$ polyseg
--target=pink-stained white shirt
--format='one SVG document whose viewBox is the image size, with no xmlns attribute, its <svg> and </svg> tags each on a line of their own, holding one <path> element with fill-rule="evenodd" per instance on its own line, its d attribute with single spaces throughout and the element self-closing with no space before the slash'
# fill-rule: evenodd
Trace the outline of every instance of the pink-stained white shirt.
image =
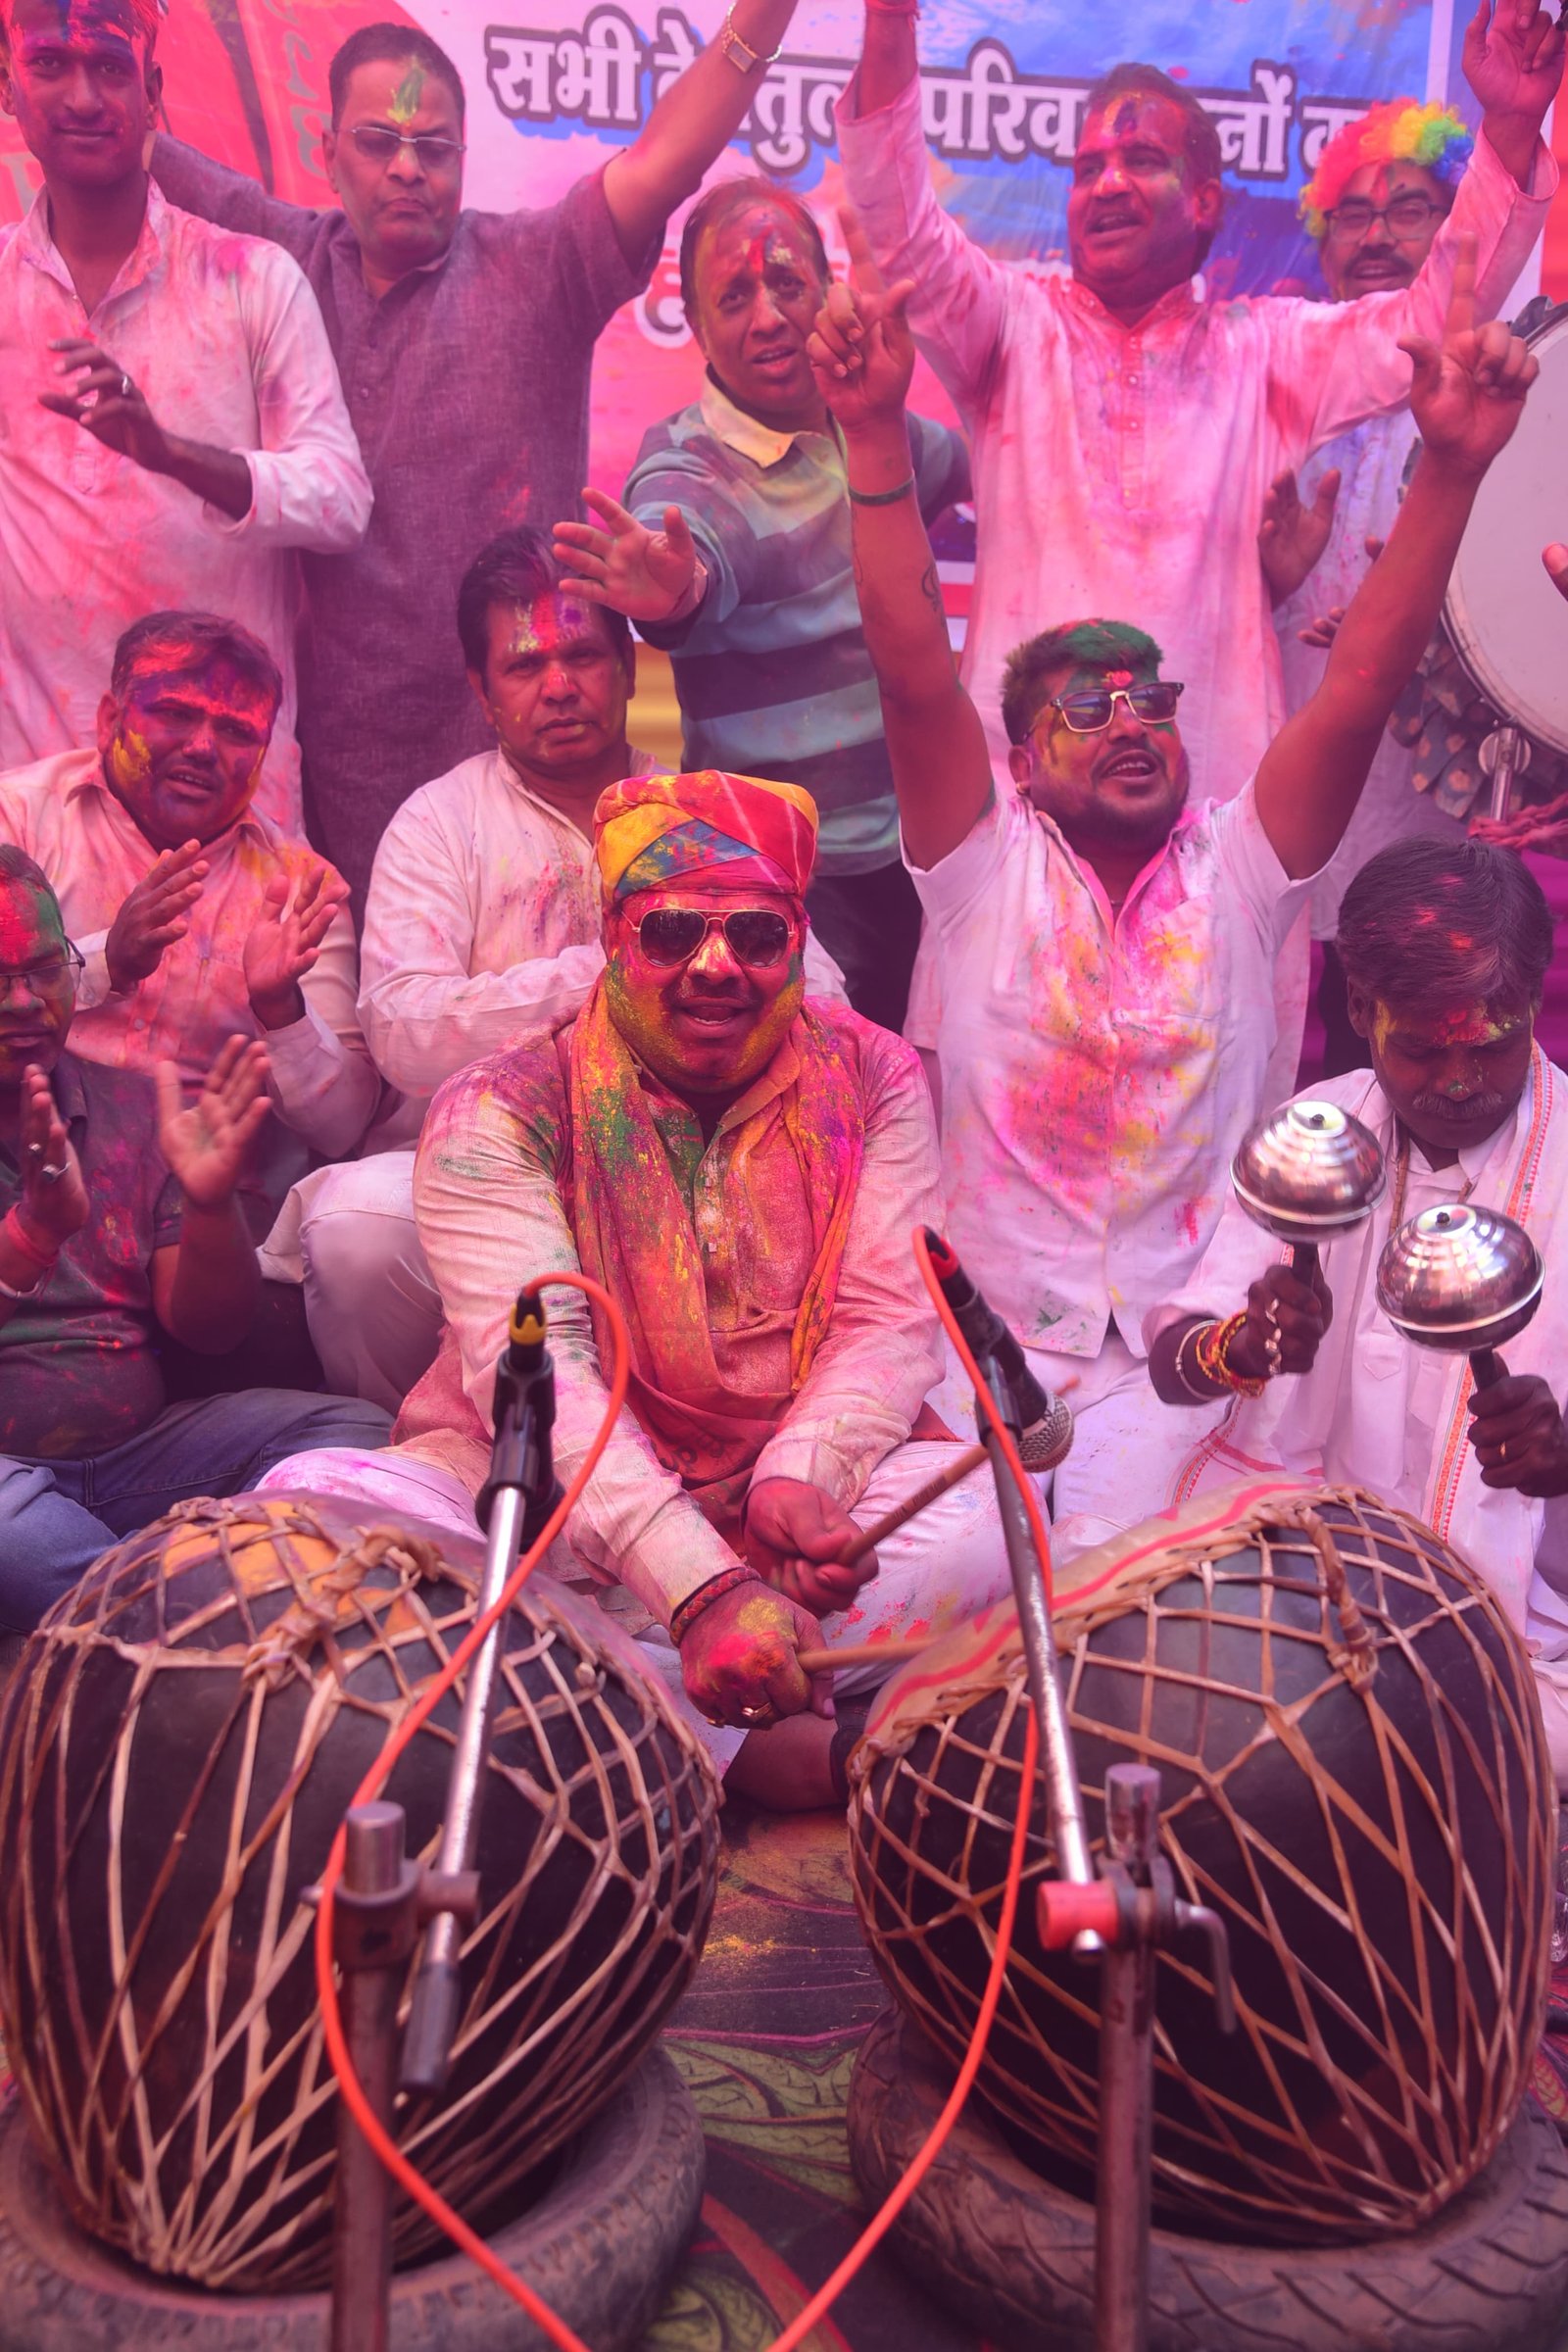
<svg viewBox="0 0 1568 2352">
<path fill-rule="evenodd" d="M 1025 1347 L 1078 1358 L 1098 1355 L 1111 1318 L 1136 1353 L 1143 1313 L 1173 1290 L 1206 1246 L 1223 1203 L 1232 1153 L 1259 1107 L 1277 1033 L 1275 962 L 1313 883 L 1288 878 L 1263 829 L 1250 783 L 1234 801 L 1190 812 L 1138 877 L 1114 921 L 1101 880 L 1016 789 L 995 797 L 961 845 L 929 871 L 910 869 L 926 914 L 934 1028 L 909 1033 L 939 1056 L 947 1232 L 971 1275 Z"/>
<path fill-rule="evenodd" d="M 284 677 L 284 694 L 258 795 L 260 812 L 291 834 L 303 837 L 294 684 L 298 588 L 295 549 L 344 553 L 362 540 L 372 501 L 318 303 L 296 263 L 273 244 L 216 228 L 169 205 L 153 184 L 138 244 L 89 318 L 51 237 L 44 191 L 20 224 L 0 230 L 0 770 L 90 742 L 118 638 L 132 621 L 157 610 L 203 610 L 241 621 L 266 643 Z M 91 337 L 128 373 L 166 431 L 244 456 L 254 486 L 249 514 L 234 520 L 173 480 L 150 472 L 37 402 L 40 390 L 60 388 L 51 339 Z"/>
<path fill-rule="evenodd" d="M 1359 1070 L 1313 1087 L 1313 1099 L 1333 1101 L 1370 1127 L 1382 1145 L 1392 1180 L 1368 1221 L 1353 1233 L 1321 1247 L 1322 1270 L 1335 1302 L 1335 1315 L 1309 1374 L 1276 1378 L 1258 1399 L 1238 1399 L 1217 1430 L 1196 1442 L 1177 1498 L 1274 1466 L 1318 1482 L 1356 1484 L 1431 1525 L 1476 1565 L 1538 1659 L 1568 1660 L 1568 1498 L 1540 1499 L 1483 1486 L 1463 1405 L 1472 1389 L 1467 1357 L 1415 1346 L 1396 1331 L 1376 1303 L 1375 1267 L 1393 1229 L 1396 1139 L 1393 1109 L 1370 1071 Z M 1462 1197 L 1522 1219 L 1543 1254 L 1546 1277 L 1536 1317 L 1503 1350 L 1510 1374 L 1543 1376 L 1561 1402 L 1568 1373 L 1568 1079 L 1537 1051 L 1526 1095 L 1503 1127 L 1444 1169 L 1433 1169 L 1412 1146 L 1399 1210 L 1400 1221 Z M 1245 1304 L 1249 1286 L 1287 1253 L 1231 1198 L 1202 1260 L 1145 1320 L 1149 1345 L 1168 1324 L 1200 1314 L 1229 1314 Z"/>
<path fill-rule="evenodd" d="M 264 1031 L 250 1006 L 242 963 L 244 940 L 264 910 L 266 885 L 280 870 L 301 879 L 321 862 L 313 852 L 250 809 L 202 852 L 211 866 L 183 936 L 167 950 L 152 974 L 122 995 L 112 992 L 104 957 L 106 936 L 123 901 L 154 864 L 158 853 L 106 784 L 97 751 L 75 751 L 0 775 L 0 837 L 21 846 L 42 867 L 60 902 L 68 935 L 86 959 L 71 1033 L 71 1050 L 90 1062 L 147 1070 L 161 1057 L 176 1061 L 186 1082 L 200 1084 L 225 1038 L 236 1034 L 264 1039 L 270 1061 L 268 1091 L 279 1118 L 315 1151 L 333 1158 L 354 1149 L 380 1097 L 380 1083 L 359 1028 L 355 1007 L 357 979 L 354 933 L 346 908 L 329 927 L 316 965 L 301 980 L 305 1015 L 282 1029 Z"/>
<path fill-rule="evenodd" d="M 831 1317 L 808 1373 L 751 1474 L 811 1482 L 848 1509 L 884 1456 L 905 1442 L 942 1366 L 937 1325 L 909 1247 L 914 1226 L 940 1221 L 936 1135 L 928 1089 L 912 1049 L 843 1007 L 822 1007 L 856 1029 L 866 1105 L 864 1152 Z M 418 1423 L 412 1449 L 447 1463 L 476 1490 L 488 1469 L 494 1375 L 519 1281 L 580 1264 L 555 1177 L 552 1139 L 522 1125 L 495 1089 L 499 1055 L 469 1068 L 440 1093 L 426 1122 L 416 1170 L 416 1203 L 420 1237 L 448 1314 L 436 1364 L 413 1392 L 396 1435 Z M 759 1301 L 748 1185 L 735 1175 L 737 1130 L 751 1122 L 750 1152 L 794 1153 L 776 1115 L 759 1140 L 754 1116 L 776 1102 L 799 1069 L 789 1037 L 765 1071 L 724 1115 L 698 1162 L 691 1200 L 720 1374 L 739 1387 L 788 1387 L 788 1336 L 811 1261 L 804 1195 L 792 1218 L 787 1168 L 779 1172 L 780 1231 L 768 1235 L 769 1300 Z M 624 1586 L 652 1616 L 666 1624 L 679 1601 L 736 1559 L 624 1409 L 570 1523 L 571 1547 L 598 1575 Z M 602 1421 L 607 1394 L 584 1298 L 558 1289 L 549 1294 L 550 1343 L 557 1366 L 556 1468 L 568 1481 Z M 657 1123 L 696 1119 L 649 1077 Z M 792 1247 L 800 1279 L 793 1306 L 785 1298 Z"/>
<path fill-rule="evenodd" d="M 590 840 L 572 821 L 530 790 L 497 748 L 471 758 L 412 795 L 394 814 L 378 847 L 369 888 L 361 953 L 360 1017 L 371 1054 L 389 1082 L 421 1104 L 446 1078 L 468 1062 L 564 1025 L 578 1013 L 604 965 L 599 886 Z M 818 944 L 808 937 L 806 965 L 811 995 L 844 1000 L 843 974 Z M 628 775 L 656 773 L 653 755 L 633 751 Z M 416 1133 L 404 1108 L 396 1114 L 397 1135 Z"/>
<path fill-rule="evenodd" d="M 1137 623 L 1162 646 L 1165 673 L 1187 683 L 1181 718 L 1199 799 L 1229 799 L 1254 769 L 1285 716 L 1279 657 L 1256 549 L 1263 500 L 1271 478 L 1359 418 L 1406 400 L 1411 368 L 1396 346 L 1402 335 L 1439 336 L 1460 233 L 1477 232 L 1481 314 L 1490 317 L 1513 285 L 1541 229 L 1558 176 L 1544 145 L 1525 195 L 1483 136 L 1422 272 L 1411 288 L 1334 305 L 1275 296 L 1204 303 L 1191 283 L 1169 292 L 1135 328 L 1120 325 L 1084 284 L 1004 266 L 976 246 L 937 202 L 922 126 L 920 89 L 912 82 L 892 105 L 857 120 L 853 84 L 837 114 L 845 181 L 886 278 L 912 277 L 911 323 L 971 435 L 979 552 L 961 670 L 985 724 L 1000 779 L 1006 774 L 999 687 L 1006 654 L 1043 628 L 1094 616 Z"/>
</svg>

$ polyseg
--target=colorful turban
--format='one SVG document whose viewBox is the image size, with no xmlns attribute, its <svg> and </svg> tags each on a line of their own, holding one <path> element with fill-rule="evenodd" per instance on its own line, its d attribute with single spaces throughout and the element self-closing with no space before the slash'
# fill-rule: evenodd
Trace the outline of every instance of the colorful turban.
<svg viewBox="0 0 1568 2352">
<path fill-rule="evenodd" d="M 1409 163 L 1422 167 L 1450 188 L 1456 186 L 1475 143 L 1472 134 L 1460 117 L 1434 104 L 1422 104 L 1412 99 L 1396 99 L 1372 106 L 1364 116 L 1345 125 L 1323 148 L 1313 176 L 1301 192 L 1298 208 L 1310 235 L 1320 243 L 1327 232 L 1328 217 L 1341 199 L 1350 178 L 1364 166 Z"/>
<path fill-rule="evenodd" d="M 804 896 L 814 863 L 817 826 L 816 807 L 806 789 L 793 784 L 709 770 L 675 775 L 658 774 L 619 781 L 603 792 L 595 808 L 595 850 L 604 900 L 612 902 L 651 888 L 687 879 L 702 879 Z"/>
</svg>

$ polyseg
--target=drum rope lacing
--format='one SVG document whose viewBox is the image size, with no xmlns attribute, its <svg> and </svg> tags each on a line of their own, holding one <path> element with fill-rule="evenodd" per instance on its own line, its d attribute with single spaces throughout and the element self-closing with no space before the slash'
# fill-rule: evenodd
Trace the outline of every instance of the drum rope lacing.
<svg viewBox="0 0 1568 2352">
<path fill-rule="evenodd" d="M 1021 1887 L 1039 1748 L 1038 1726 L 1031 1708 L 1026 1713 L 1019 1797 L 991 1963 L 969 2044 L 943 2111 L 904 2176 L 833 2273 L 764 2352 L 795 2352 L 866 2261 L 931 2168 L 957 2120 L 982 2063 L 1005 1976 Z M 526 2312 L 560 2352 L 591 2350 L 446 2202 L 406 2158 L 372 2111 L 354 2069 L 342 2028 L 332 1952 L 334 1898 L 342 1874 L 347 1831 L 340 1825 L 321 1878 L 315 1937 L 316 1970 L 327 2054 L 346 2104 L 365 2138 L 394 2180 L 491 2279 Z M 351 1808 L 376 1798 L 402 1753 L 513 1602 L 566 1524 L 612 1434 L 628 1391 L 630 1340 L 621 1309 L 603 1287 L 581 1272 L 554 1272 L 525 1287 L 570 1286 L 605 1310 L 612 1336 L 612 1370 L 604 1417 L 579 1468 L 534 1544 L 525 1552 L 495 1603 L 476 1622 L 386 1743 L 350 1801 Z M 1021 1494 L 1045 1579 L 1048 1606 L 1053 1599 L 1049 1541 L 1037 1492 L 939 1286 L 921 1228 L 911 1238 L 921 1277 Z"/>
</svg>

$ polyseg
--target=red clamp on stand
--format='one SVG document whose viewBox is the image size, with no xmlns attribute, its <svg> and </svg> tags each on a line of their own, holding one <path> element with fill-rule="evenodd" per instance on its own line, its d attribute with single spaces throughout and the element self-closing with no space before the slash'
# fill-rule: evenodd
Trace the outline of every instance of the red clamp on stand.
<svg viewBox="0 0 1568 2352">
<path fill-rule="evenodd" d="M 1158 1853 L 1159 1775 L 1145 1766 L 1117 1765 L 1105 1774 L 1105 1855 L 1095 1885 L 1049 1881 L 1037 1888 L 1039 1939 L 1050 1952 L 1070 1949 L 1087 1931 L 1101 1942 L 1100 2119 L 1097 2153 L 1096 2352 L 1143 2352 L 1148 2340 L 1147 2288 L 1152 2199 L 1153 1963 L 1155 1951 L 1197 1936 L 1206 1943 L 1220 2032 L 1235 2031 L 1236 2013 L 1226 1932 L 1217 1913 L 1177 1896 L 1171 1864 Z"/>
</svg>

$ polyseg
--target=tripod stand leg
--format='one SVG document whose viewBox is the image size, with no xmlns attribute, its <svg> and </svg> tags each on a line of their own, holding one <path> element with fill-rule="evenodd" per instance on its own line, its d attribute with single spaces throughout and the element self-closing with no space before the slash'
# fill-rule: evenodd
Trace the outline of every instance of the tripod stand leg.
<svg viewBox="0 0 1568 2352">
<path fill-rule="evenodd" d="M 344 2102 L 340 2109 L 334 2221 L 330 2352 L 387 2352 L 392 2266 L 393 2181 L 365 2139 Z M 344 1913 L 340 1912 L 341 2014 L 352 2064 L 373 2112 L 383 2124 L 391 2125 L 396 2072 L 396 2011 L 407 1965 L 415 1896 L 407 1890 L 408 1920 L 403 1933 L 384 1933 L 385 1956 L 359 1936 L 352 1954 L 344 1948 Z M 405 1817 L 401 1806 L 380 1801 L 354 1808 L 347 1816 L 342 1894 L 394 1898 L 405 1886 Z M 348 1914 L 350 1935 L 357 1924 Z"/>
<path fill-rule="evenodd" d="M 1148 2332 L 1154 1955 L 1152 1899 L 1147 1893 L 1149 1870 L 1157 1850 L 1158 1774 L 1143 1767 L 1116 1766 L 1106 1776 L 1106 1847 L 1111 1860 L 1140 1887 L 1134 1898 L 1140 1929 L 1124 1941 L 1106 1945 L 1101 1965 L 1100 2115 L 1097 2178 L 1096 2259 L 1096 2352 L 1146 2352 Z"/>
</svg>

